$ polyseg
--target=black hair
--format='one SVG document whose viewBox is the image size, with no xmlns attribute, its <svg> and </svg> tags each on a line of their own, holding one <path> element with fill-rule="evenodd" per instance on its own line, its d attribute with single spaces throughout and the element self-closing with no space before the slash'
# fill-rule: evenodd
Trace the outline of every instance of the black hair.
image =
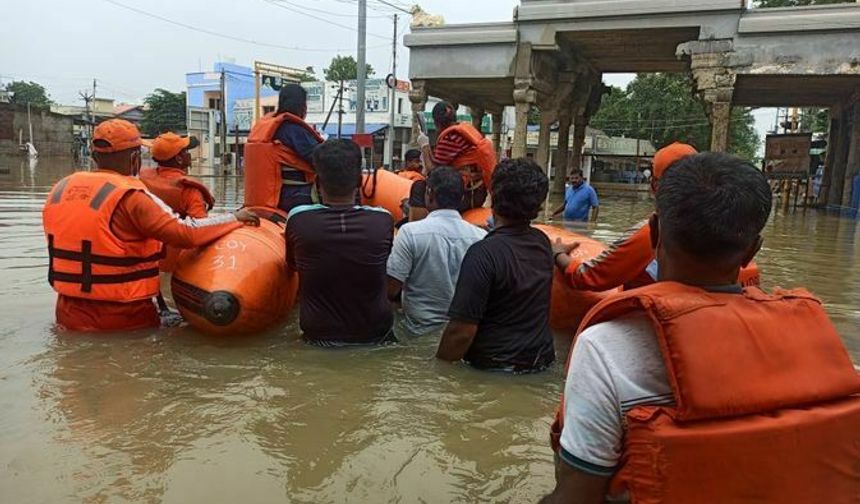
<svg viewBox="0 0 860 504">
<path fill-rule="evenodd" d="M 453 105 L 445 101 L 441 101 L 436 104 L 433 109 L 432 114 L 436 128 L 436 131 L 439 132 L 456 122 L 456 111 L 453 106 Z"/>
<path fill-rule="evenodd" d="M 465 191 L 462 176 L 454 168 L 447 166 L 440 166 L 431 171 L 427 178 L 427 185 L 428 189 L 432 190 L 436 202 L 439 208 L 446 209 L 459 209 L 462 203 L 464 192 Z"/>
<path fill-rule="evenodd" d="M 740 260 L 757 241 L 769 217 L 772 206 L 772 194 L 768 181 L 763 173 L 747 161 L 727 154 L 707 152 L 683 158 L 669 167 L 661 179 L 656 196 L 656 203 L 662 239 L 671 246 L 675 246 L 691 255 L 723 264 Z"/>
<path fill-rule="evenodd" d="M 359 146 L 350 140 L 340 139 L 333 139 L 325 142 L 316 147 L 313 153 L 313 163 L 320 185 L 331 195 L 337 197 L 347 196 L 353 193 L 358 187 L 361 174 L 362 154 Z"/>
<path fill-rule="evenodd" d="M 288 112 L 296 115 L 302 115 L 305 110 L 307 102 L 307 91 L 300 84 L 288 84 L 281 88 L 279 94 L 279 101 L 277 114 Z"/>
<path fill-rule="evenodd" d="M 420 150 L 416 149 L 411 149 L 406 152 L 404 156 L 404 160 L 407 162 L 414 160 L 421 159 L 422 154 Z"/>
<path fill-rule="evenodd" d="M 568 175 L 569 176 L 578 175 L 584 177 L 584 173 L 581 169 L 576 168 L 576 169 L 571 169 Z"/>
<path fill-rule="evenodd" d="M 529 222 L 536 218 L 546 198 L 549 187 L 548 179 L 538 164 L 532 160 L 523 158 L 505 160 L 499 163 L 494 172 L 492 179 L 492 201 L 494 213 L 506 219 L 517 222 Z"/>
</svg>

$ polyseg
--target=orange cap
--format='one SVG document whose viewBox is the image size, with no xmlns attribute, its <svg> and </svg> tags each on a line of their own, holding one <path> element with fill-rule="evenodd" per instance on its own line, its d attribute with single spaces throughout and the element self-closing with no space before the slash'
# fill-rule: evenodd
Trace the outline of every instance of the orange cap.
<svg viewBox="0 0 860 504">
<path fill-rule="evenodd" d="M 158 136 L 152 143 L 150 150 L 153 159 L 157 161 L 167 161 L 178 155 L 182 150 L 195 147 L 200 144 L 195 137 L 181 136 L 171 132 L 167 132 Z"/>
<path fill-rule="evenodd" d="M 93 133 L 93 151 L 103 153 L 110 153 L 117 152 L 142 146 L 140 133 L 137 127 L 133 124 L 127 121 L 120 119 L 112 119 L 100 123 L 95 129 Z"/>
<path fill-rule="evenodd" d="M 678 142 L 675 142 L 657 151 L 653 157 L 653 171 L 652 175 L 654 179 L 659 179 L 672 164 L 686 157 L 698 154 L 698 151 L 690 145 Z"/>
</svg>

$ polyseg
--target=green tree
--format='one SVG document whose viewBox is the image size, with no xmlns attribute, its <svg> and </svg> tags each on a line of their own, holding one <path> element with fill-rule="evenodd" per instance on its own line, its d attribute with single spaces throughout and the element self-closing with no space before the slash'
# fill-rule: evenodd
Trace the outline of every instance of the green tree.
<svg viewBox="0 0 860 504">
<path fill-rule="evenodd" d="M 186 92 L 175 93 L 159 88 L 145 98 L 144 102 L 145 106 L 144 114 L 141 124 L 141 130 L 145 136 L 154 137 L 167 130 L 178 132 L 186 130 Z"/>
<path fill-rule="evenodd" d="M 689 143 L 701 149 L 707 149 L 710 144 L 710 126 L 702 104 L 694 95 L 691 79 L 685 74 L 649 73 L 638 75 L 625 89 L 613 88 L 604 96 L 600 109 L 591 120 L 591 125 L 613 136 L 626 136 L 650 140 L 657 148 L 677 140 Z M 756 156 L 759 140 L 754 127 L 755 121 L 749 108 L 735 108 L 732 113 L 730 151 L 751 160 Z"/>
<path fill-rule="evenodd" d="M 350 56 L 342 56 L 338 55 L 333 58 L 328 68 L 324 68 L 324 75 L 326 80 L 331 81 L 347 81 L 357 79 L 357 63 L 354 57 Z M 374 74 L 375 72 L 371 65 L 367 63 L 366 68 L 366 74 L 368 77 Z"/>
<path fill-rule="evenodd" d="M 35 82 L 13 81 L 5 86 L 5 90 L 11 94 L 11 102 L 15 104 L 24 105 L 30 103 L 32 107 L 39 108 L 49 108 L 52 103 L 46 90 L 43 86 Z"/>
</svg>

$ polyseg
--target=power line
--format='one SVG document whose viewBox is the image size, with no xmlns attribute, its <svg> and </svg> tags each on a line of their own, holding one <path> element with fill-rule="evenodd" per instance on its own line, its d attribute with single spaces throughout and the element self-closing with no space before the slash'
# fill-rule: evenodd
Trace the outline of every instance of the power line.
<svg viewBox="0 0 860 504">
<path fill-rule="evenodd" d="M 289 7 L 279 1 L 273 0 L 263 0 L 270 4 L 297 14 L 303 15 L 326 23 L 335 26 L 352 31 L 357 32 L 357 29 L 350 26 L 341 24 L 318 16 Z M 389 37 L 372 33 L 368 33 L 368 35 L 388 41 Z M 104 0 L 107 1 L 114 1 L 112 0 Z"/>
<path fill-rule="evenodd" d="M 377 2 L 407 14 L 411 15 L 411 10 L 393 4 L 388 2 L 385 0 L 374 0 Z"/>
<path fill-rule="evenodd" d="M 265 0 L 269 3 L 280 3 L 287 4 L 297 9 L 305 10 L 325 14 L 331 16 L 349 18 L 354 18 L 357 16 L 354 14 L 350 14 L 338 13 L 316 8 L 299 5 L 292 2 L 288 0 L 271 0 L 273 1 Z M 368 18 L 388 18 L 388 15 L 381 14 L 379 15 L 368 16 Z"/>
<path fill-rule="evenodd" d="M 155 14 L 112 0 L 102 0 L 108 3 L 121 8 L 158 20 L 194 31 L 221 38 L 254 45 L 280 49 L 311 52 L 334 52 L 351 50 L 351 48 L 341 48 L 327 49 L 311 48 L 292 46 L 287 46 L 265 42 L 258 41 L 222 33 L 207 29 L 191 25 Z"/>
</svg>

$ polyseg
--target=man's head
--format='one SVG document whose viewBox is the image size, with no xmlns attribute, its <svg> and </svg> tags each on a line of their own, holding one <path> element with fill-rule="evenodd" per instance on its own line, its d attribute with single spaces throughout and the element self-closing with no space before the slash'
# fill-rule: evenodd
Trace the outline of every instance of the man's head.
<svg viewBox="0 0 860 504">
<path fill-rule="evenodd" d="M 196 137 L 182 136 L 176 134 L 172 132 L 167 132 L 158 136 L 152 143 L 150 150 L 153 159 L 161 166 L 178 168 L 185 170 L 191 165 L 191 156 L 188 150 L 198 146 L 199 142 Z"/>
<path fill-rule="evenodd" d="M 772 194 L 767 180 L 763 174 L 748 162 L 736 157 L 720 153 L 704 153 L 686 157 L 675 163 L 667 170 L 661 179 L 657 194 L 657 212 L 651 221 L 652 242 L 657 249 L 661 280 L 671 280 L 702 286 L 735 283 L 740 269 L 751 261 L 761 246 L 761 232 L 769 217 L 772 204 Z"/>
<path fill-rule="evenodd" d="M 575 169 L 570 171 L 569 177 L 569 181 L 572 187 L 577 188 L 581 186 L 584 182 L 584 176 L 582 170 L 578 169 Z"/>
<path fill-rule="evenodd" d="M 112 119 L 101 123 L 94 129 L 92 145 L 93 158 L 98 168 L 114 171 L 124 175 L 136 176 L 140 170 L 141 162 L 140 152 L 142 141 L 138 128 L 130 122 L 119 119 Z"/>
<path fill-rule="evenodd" d="M 362 153 L 357 145 L 350 140 L 334 139 L 325 142 L 316 147 L 313 154 L 314 167 L 317 174 L 317 182 L 324 197 L 342 198 L 354 196 L 356 189 L 360 186 L 361 180 Z"/>
<path fill-rule="evenodd" d="M 434 168 L 428 176 L 425 197 L 428 210 L 432 211 L 440 209 L 459 209 L 463 200 L 464 188 L 462 177 L 454 168 L 446 166 Z"/>
<path fill-rule="evenodd" d="M 414 171 L 421 172 L 423 168 L 421 156 L 421 151 L 417 149 L 411 149 L 406 152 L 404 156 L 405 164 L 404 169 L 408 171 Z"/>
<path fill-rule="evenodd" d="M 679 142 L 675 142 L 655 152 L 653 159 L 653 168 L 651 182 L 652 192 L 656 193 L 658 184 L 660 179 L 669 167 L 680 160 L 686 157 L 695 155 L 699 152 L 693 146 Z"/>
<path fill-rule="evenodd" d="M 493 214 L 511 224 L 518 224 L 527 223 L 536 218 L 547 196 L 549 184 L 547 177 L 535 162 L 527 159 L 506 159 L 499 163 L 494 172 L 492 179 L 492 194 Z"/>
<path fill-rule="evenodd" d="M 433 109 L 432 114 L 437 132 L 440 132 L 456 123 L 456 111 L 451 103 L 443 101 L 436 103 Z"/>
<path fill-rule="evenodd" d="M 301 85 L 295 84 L 289 84 L 281 88 L 279 95 L 279 101 L 277 113 L 280 114 L 286 112 L 290 113 L 304 119 L 307 113 L 307 92 Z"/>
</svg>

